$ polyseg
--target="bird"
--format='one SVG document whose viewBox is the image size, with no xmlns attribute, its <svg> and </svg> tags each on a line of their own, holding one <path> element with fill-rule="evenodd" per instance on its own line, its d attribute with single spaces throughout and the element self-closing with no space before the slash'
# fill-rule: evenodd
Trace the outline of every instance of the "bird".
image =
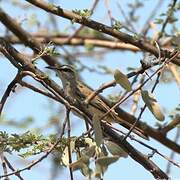
<svg viewBox="0 0 180 180">
<path fill-rule="evenodd" d="M 50 69 L 55 71 L 61 80 L 62 82 L 63 89 L 66 95 L 69 96 L 75 100 L 82 103 L 94 92 L 94 90 L 80 80 L 79 79 L 75 70 L 71 65 L 57 65 L 53 66 L 47 66 L 46 68 Z M 88 112 L 93 115 L 92 116 L 96 115 L 100 120 L 107 111 L 112 107 L 107 103 L 107 102 L 103 96 L 99 95 L 97 95 L 91 100 L 87 106 L 86 105 Z M 115 111 L 113 110 L 105 117 L 102 119 L 108 123 L 117 123 L 128 129 L 130 129 L 132 125 L 132 124 L 123 119 L 119 117 Z M 140 128 L 136 127 L 133 130 L 134 133 L 147 140 L 148 138 Z"/>
</svg>

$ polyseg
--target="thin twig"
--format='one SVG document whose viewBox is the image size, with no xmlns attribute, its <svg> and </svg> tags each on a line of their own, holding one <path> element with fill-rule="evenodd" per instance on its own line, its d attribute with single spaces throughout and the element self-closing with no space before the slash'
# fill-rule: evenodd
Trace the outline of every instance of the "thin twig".
<svg viewBox="0 0 180 180">
<path fill-rule="evenodd" d="M 84 27 L 84 25 L 81 25 L 75 32 L 66 39 L 65 43 L 69 43 L 72 39 L 73 38 L 80 33 L 80 30 L 81 32 Z M 91 9 L 90 10 L 92 14 L 94 10 L 97 5 L 99 0 L 95 0 L 93 4 Z"/>
<path fill-rule="evenodd" d="M 146 169 L 157 179 L 168 179 L 168 176 L 154 163 L 149 159 L 144 154 L 137 150 L 130 144 L 126 141 L 122 141 L 123 137 L 118 134 L 110 128 L 105 124 L 103 124 L 104 130 L 104 134 L 105 132 L 106 137 L 111 137 L 113 141 L 114 142 L 119 145 L 122 149 L 128 153 L 130 157 L 137 161 L 138 161 L 142 162 L 140 164 Z"/>
<path fill-rule="evenodd" d="M 161 129 L 160 130 L 161 132 L 165 134 L 176 127 L 180 124 L 180 115 L 177 114 L 173 120 L 171 120 L 171 122 Z"/>
<path fill-rule="evenodd" d="M 7 175 L 7 168 L 6 163 L 4 159 L 4 155 L 3 152 L 0 152 L 0 157 L 2 162 L 2 166 L 5 178 L 3 179 L 5 180 L 9 180 L 8 176 Z"/>
<path fill-rule="evenodd" d="M 11 173 L 9 173 L 5 175 L 1 175 L 0 178 L 11 176 L 18 173 L 21 173 L 22 171 L 29 170 L 33 167 L 39 163 L 43 160 L 47 158 L 47 157 L 55 148 L 61 141 L 63 134 L 64 136 L 65 125 L 66 127 L 66 122 L 64 122 L 63 125 L 61 133 L 59 136 L 59 137 L 56 141 L 52 147 L 51 145 L 51 148 L 45 153 L 46 154 L 42 156 L 38 159 L 30 163 L 30 164 L 23 168 L 19 170 L 17 170 Z"/>
<path fill-rule="evenodd" d="M 180 128 L 178 128 L 176 134 L 174 141 L 177 142 L 180 136 Z M 171 166 L 171 164 L 169 160 L 166 168 L 166 173 L 169 174 L 170 174 Z M 171 150 L 170 159 L 174 159 L 175 153 L 176 152 L 172 151 Z M 180 168 L 180 165 L 179 166 Z"/>
<path fill-rule="evenodd" d="M 4 159 L 7 165 L 12 171 L 16 171 L 13 167 L 5 156 L 4 155 Z M 25 180 L 21 177 L 20 173 L 17 173 L 15 175 L 21 180 Z"/>
<path fill-rule="evenodd" d="M 7 99 L 9 96 L 11 92 L 12 91 L 16 90 L 14 89 L 16 84 L 17 83 L 21 80 L 23 76 L 22 75 L 22 74 L 18 72 L 16 76 L 15 77 L 8 86 L 4 94 L 1 99 L 0 104 L 0 116 L 2 112 L 2 111 L 6 101 L 7 101 Z"/>
<path fill-rule="evenodd" d="M 34 91 L 44 95 L 48 97 L 57 101 L 59 101 L 59 98 L 50 93 L 45 91 L 30 84 L 26 82 L 21 80 L 19 83 L 20 85 L 28 88 Z"/>
<path fill-rule="evenodd" d="M 126 24 L 130 26 L 131 28 L 131 32 L 133 32 L 137 33 L 137 32 L 133 25 L 129 19 L 126 15 L 122 7 L 121 8 L 121 4 L 118 2 L 117 1 L 117 5 L 126 22 Z"/>
<path fill-rule="evenodd" d="M 136 138 L 132 135 L 127 136 L 132 140 L 133 140 L 147 148 L 153 151 L 158 154 L 163 158 L 167 160 L 167 161 L 180 168 L 180 164 L 174 161 L 170 158 L 168 158 L 168 157 L 164 155 L 156 149 L 149 145 L 143 142 Z M 110 129 L 111 128 L 116 131 L 121 133 L 122 134 L 126 136 L 128 134 L 112 126 L 106 122 L 103 123 L 106 123 L 107 127 L 108 125 Z"/>
<path fill-rule="evenodd" d="M 158 10 L 162 5 L 164 1 L 160 0 L 159 0 L 157 4 L 152 11 L 146 21 L 143 27 L 143 29 L 142 29 L 140 34 L 143 34 L 145 36 L 149 30 L 150 24 L 150 22 L 154 17 L 158 11 Z"/>
<path fill-rule="evenodd" d="M 133 130 L 134 129 L 141 118 L 141 117 L 147 106 L 146 107 L 146 103 L 143 108 L 142 108 L 140 113 L 138 117 L 132 126 L 127 134 L 123 139 L 124 140 L 128 137 Z M 161 73 L 159 72 L 156 79 L 155 83 L 151 91 L 152 92 L 154 92 L 155 88 L 159 82 L 159 80 Z"/>
<path fill-rule="evenodd" d="M 173 2 L 171 6 L 168 11 L 170 13 L 167 13 L 167 17 L 163 24 L 162 25 L 162 26 L 161 30 L 159 34 L 160 34 L 158 38 L 158 40 L 162 37 L 166 27 L 169 22 L 170 19 L 174 12 L 174 9 L 177 2 L 177 0 L 173 0 Z"/>
<path fill-rule="evenodd" d="M 94 91 L 86 98 L 85 103 L 88 104 L 89 104 L 90 101 L 96 97 L 94 96 L 96 96 L 100 93 L 105 89 L 110 88 L 108 87 L 112 87 L 116 85 L 116 83 L 117 82 L 113 81 L 109 83 L 107 83 L 105 84 L 100 87 L 96 90 Z"/>
<path fill-rule="evenodd" d="M 71 127 L 69 113 L 70 115 L 70 109 L 66 109 L 66 117 L 67 125 L 68 139 L 68 149 L 69 163 L 70 165 L 72 163 L 71 148 Z M 73 177 L 73 171 L 71 167 L 69 167 L 70 176 L 71 180 L 75 179 Z"/>
<path fill-rule="evenodd" d="M 173 64 L 169 64 L 168 67 L 173 75 L 179 87 L 180 87 L 180 77 L 175 66 Z"/>
<path fill-rule="evenodd" d="M 89 44 L 96 47 L 107 48 L 106 50 L 108 53 L 108 49 L 111 50 L 111 49 L 116 50 L 120 50 L 124 51 L 127 50 L 135 52 L 137 52 L 141 50 L 137 47 L 133 45 L 126 43 L 118 41 L 114 41 L 114 39 L 107 38 L 103 37 L 94 37 L 88 36 L 82 35 L 84 36 L 78 35 L 74 36 L 68 41 L 67 42 L 68 36 L 64 34 L 59 34 L 55 35 L 51 34 L 46 34 L 32 33 L 33 38 L 37 41 L 43 44 L 46 43 L 52 42 L 54 45 L 58 45 L 60 46 L 64 45 L 75 46 L 83 46 L 87 44 Z M 11 35 L 10 35 L 5 38 L 8 42 L 9 42 L 13 44 L 21 44 L 24 43 L 15 36 Z M 87 52 L 85 53 L 89 53 L 91 52 Z M 75 53 L 78 54 L 78 52 Z M 74 57 L 73 54 L 72 56 Z"/>
<path fill-rule="evenodd" d="M 135 115 L 135 113 L 137 109 L 140 96 L 140 91 L 136 91 L 138 92 L 134 93 L 133 104 L 131 108 L 131 112 L 129 112 L 133 115 Z M 141 78 L 140 83 L 138 84 L 142 84 L 144 80 L 144 76 L 145 78 L 144 74 Z"/>
<path fill-rule="evenodd" d="M 158 52 L 157 48 L 152 45 L 151 44 L 149 41 L 142 41 L 142 39 L 137 39 L 130 35 L 113 29 L 113 28 L 101 23 L 94 21 L 89 18 L 81 18 L 83 17 L 70 11 L 64 9 L 58 6 L 55 6 L 54 4 L 53 8 L 50 8 L 48 3 L 43 2 L 39 0 L 25 0 L 28 2 L 46 11 L 54 14 L 58 16 L 63 17 L 67 19 L 72 20 L 77 23 L 81 24 L 93 29 L 107 34 L 117 38 L 122 41 L 128 43 L 132 44 L 136 46 L 145 51 L 149 52 L 153 54 L 157 57 L 158 56 Z M 174 60 L 173 62 L 175 62 Z"/>
<path fill-rule="evenodd" d="M 104 118 L 105 117 L 110 113 L 117 107 L 125 101 L 137 91 L 141 89 L 149 80 L 152 80 L 150 79 L 158 73 L 158 72 L 164 68 L 164 65 L 163 65 L 155 71 L 152 75 L 148 77 L 148 79 L 143 82 L 139 87 L 134 90 L 126 97 L 119 101 L 111 108 L 102 116 L 100 120 Z M 165 62 L 165 63 L 169 63 L 170 62 L 180 54 L 180 52 L 177 51 L 172 57 Z"/>
</svg>

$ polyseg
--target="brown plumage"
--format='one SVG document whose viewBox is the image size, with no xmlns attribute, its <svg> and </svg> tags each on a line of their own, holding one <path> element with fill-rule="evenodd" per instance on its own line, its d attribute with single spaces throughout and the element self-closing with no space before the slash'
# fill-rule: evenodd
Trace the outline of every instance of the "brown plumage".
<svg viewBox="0 0 180 180">
<path fill-rule="evenodd" d="M 55 66 L 50 66 L 46 68 L 57 70 L 56 71 L 62 82 L 65 93 L 75 99 L 82 102 L 85 101 L 86 98 L 92 94 L 93 90 L 82 82 L 78 80 L 74 68 L 68 65 L 65 65 L 57 67 Z M 88 112 L 93 115 L 95 114 L 100 120 L 103 116 L 111 107 L 109 104 L 102 96 L 98 95 L 99 96 L 95 96 L 95 98 L 91 100 L 87 107 Z M 119 124 L 128 129 L 132 126 L 132 124 L 119 117 L 115 111 L 111 111 L 103 120 L 108 122 L 109 123 L 110 123 L 114 122 Z M 135 127 L 133 131 L 133 132 L 142 137 L 146 139 L 147 139 L 147 137 L 142 130 L 137 127 Z"/>
</svg>

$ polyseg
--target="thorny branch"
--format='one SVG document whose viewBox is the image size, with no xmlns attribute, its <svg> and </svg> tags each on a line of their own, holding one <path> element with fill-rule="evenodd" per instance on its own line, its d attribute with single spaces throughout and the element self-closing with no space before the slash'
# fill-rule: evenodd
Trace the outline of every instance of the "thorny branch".
<svg viewBox="0 0 180 180">
<path fill-rule="evenodd" d="M 55 145 L 52 145 L 49 149 L 45 154 L 45 155 L 42 156 L 38 159 L 34 161 L 25 167 L 19 170 L 15 170 L 14 172 L 3 175 L 0 176 L 0 178 L 11 176 L 15 174 L 18 174 L 26 170 L 29 170 L 33 167 L 39 163 L 43 160 L 47 158 L 47 157 L 55 148 L 61 141 L 62 139 L 62 137 L 64 134 L 66 124 L 66 120 L 63 125 L 61 133 L 58 138 L 54 144 Z"/>
<path fill-rule="evenodd" d="M 158 51 L 151 43 L 145 40 L 138 40 L 127 34 L 116 30 L 111 27 L 108 26 L 98 22 L 94 21 L 90 19 L 83 18 L 79 15 L 72 12 L 64 9 L 58 6 L 57 8 L 54 4 L 52 9 L 48 3 L 43 2 L 39 0 L 27 0 L 25 1 L 29 2 L 38 7 L 41 9 L 43 9 L 46 11 L 61 17 L 63 17 L 77 23 L 82 24 L 97 31 L 102 32 L 117 38 L 122 41 L 126 43 L 129 43 L 135 46 L 136 46 L 144 51 L 154 54 L 157 58 L 159 53 Z M 177 60 L 173 60 L 174 63 L 180 64 Z M 163 52 L 162 51 L 162 56 L 164 56 Z"/>
</svg>

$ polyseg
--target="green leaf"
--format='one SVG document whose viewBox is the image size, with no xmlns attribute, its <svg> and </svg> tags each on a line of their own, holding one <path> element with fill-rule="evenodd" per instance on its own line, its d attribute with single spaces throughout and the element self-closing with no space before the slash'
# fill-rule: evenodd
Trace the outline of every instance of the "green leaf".
<svg viewBox="0 0 180 180">
<path fill-rule="evenodd" d="M 103 136 L 101 126 L 100 120 L 98 119 L 100 119 L 98 115 L 94 115 L 93 118 L 93 127 L 95 134 L 95 141 L 98 147 L 99 146 L 100 146 L 102 142 Z"/>
<path fill-rule="evenodd" d="M 114 78 L 116 82 L 117 83 L 123 87 L 124 89 L 128 91 L 128 92 L 132 90 L 131 85 L 126 75 L 121 72 L 120 71 L 116 69 L 114 73 Z"/>
<path fill-rule="evenodd" d="M 120 30 L 123 26 L 120 21 L 115 21 L 115 23 L 112 28 L 118 30 Z"/>
<path fill-rule="evenodd" d="M 94 176 L 99 179 L 103 179 L 102 176 L 102 174 L 104 174 L 108 167 L 106 166 L 107 167 L 103 166 L 102 166 L 97 163 L 96 162 L 96 167 L 94 172 Z"/>
<path fill-rule="evenodd" d="M 82 168 L 84 164 L 81 159 L 78 160 L 70 164 L 69 167 L 72 168 L 73 171 L 78 170 Z"/>
<path fill-rule="evenodd" d="M 31 14 L 28 18 L 28 26 L 31 27 L 32 27 L 38 24 L 38 22 L 36 14 L 32 13 L 34 14 Z"/>
<path fill-rule="evenodd" d="M 73 171 L 81 169 L 85 167 L 86 166 L 87 166 L 83 161 L 83 160 L 81 157 L 80 159 L 70 164 L 69 167 L 72 168 Z"/>
<path fill-rule="evenodd" d="M 180 48 L 180 35 L 173 37 L 172 40 L 173 44 L 177 45 L 178 48 Z"/>
<path fill-rule="evenodd" d="M 69 156 L 69 150 L 68 149 L 69 147 L 67 146 L 66 146 L 63 152 L 62 159 L 63 164 L 66 166 L 70 165 L 69 164 L 69 158 L 70 154 Z M 75 148 L 75 141 L 73 140 L 71 140 L 70 145 L 70 147 L 71 152 L 70 153 L 72 153 L 72 152 Z"/>
<path fill-rule="evenodd" d="M 165 119 L 165 118 L 161 110 L 161 108 L 154 96 L 153 94 L 147 91 L 145 91 L 141 90 L 141 93 L 143 101 L 144 101 L 148 108 L 156 118 L 157 120 L 162 121 Z"/>
<path fill-rule="evenodd" d="M 104 167 L 107 167 L 111 164 L 115 162 L 119 159 L 119 156 L 114 156 L 110 157 L 104 156 L 105 157 L 101 157 L 96 160 L 96 164 L 97 162 L 100 166 Z"/>
<path fill-rule="evenodd" d="M 84 138 L 85 143 L 89 145 L 87 146 L 93 146 L 94 145 L 95 147 L 96 144 L 92 139 L 87 137 L 88 138 Z"/>
<path fill-rule="evenodd" d="M 78 160 L 70 164 L 69 167 L 72 168 L 73 171 L 78 170 L 80 170 L 84 176 L 89 177 L 91 177 L 92 171 L 89 167 L 89 160 L 88 162 L 84 162 L 83 158 L 79 158 Z"/>
<path fill-rule="evenodd" d="M 81 154 L 83 153 L 79 153 L 75 154 L 77 155 L 77 161 L 73 163 L 72 163 L 68 166 L 72 168 L 72 170 L 77 170 L 79 169 L 83 175 L 89 178 L 90 180 L 91 178 L 92 172 L 92 168 L 91 170 L 89 166 L 90 161 L 89 163 L 89 157 L 86 157 L 88 156 Z"/>
<path fill-rule="evenodd" d="M 85 42 L 85 47 L 87 51 L 92 51 L 94 49 L 94 45 L 91 43 Z"/>
<path fill-rule="evenodd" d="M 93 12 L 87 9 L 80 10 L 76 9 L 74 10 L 72 10 L 72 12 L 81 16 L 85 18 L 89 18 L 91 15 L 92 13 Z"/>
<path fill-rule="evenodd" d="M 88 147 L 86 148 L 81 151 L 83 157 L 84 156 L 88 156 L 86 157 L 90 158 L 95 154 L 96 146 L 94 145 L 90 147 Z"/>
<path fill-rule="evenodd" d="M 64 165 L 67 166 L 69 165 L 69 153 L 67 145 L 66 148 L 64 150 L 62 157 L 62 159 L 61 159 Z"/>
<path fill-rule="evenodd" d="M 104 174 L 106 170 L 107 170 L 109 165 L 115 162 L 119 159 L 119 156 L 114 156 L 110 157 L 104 156 L 103 157 L 99 157 L 96 161 L 96 162 L 95 177 L 100 178 L 102 173 L 103 174 Z"/>
<path fill-rule="evenodd" d="M 161 24 L 165 21 L 161 18 L 157 18 L 157 20 L 156 18 L 154 23 L 157 24 Z"/>
<path fill-rule="evenodd" d="M 127 158 L 128 157 L 128 153 L 125 152 L 120 146 L 115 143 L 111 141 L 105 141 L 105 144 L 107 148 L 112 155 L 119 155 L 117 156 Z"/>
</svg>

